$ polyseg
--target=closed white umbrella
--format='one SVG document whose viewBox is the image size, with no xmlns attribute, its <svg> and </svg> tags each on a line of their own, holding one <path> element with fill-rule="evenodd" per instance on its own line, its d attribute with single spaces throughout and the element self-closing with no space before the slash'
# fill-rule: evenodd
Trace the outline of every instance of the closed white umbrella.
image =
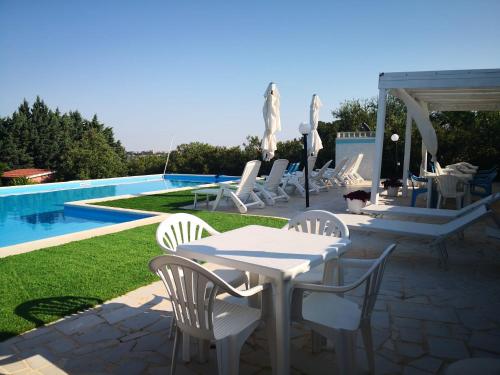
<svg viewBox="0 0 500 375">
<path fill-rule="evenodd" d="M 265 125 L 265 132 L 261 144 L 263 161 L 268 161 L 272 159 L 277 148 L 276 132 L 281 130 L 280 113 L 280 95 L 276 85 L 271 82 L 268 86 L 264 95 L 265 101 L 263 108 L 263 114 Z"/>
<path fill-rule="evenodd" d="M 310 122 L 311 130 L 308 141 L 308 151 L 309 155 L 317 156 L 318 152 L 323 148 L 322 142 L 319 135 L 317 130 L 318 126 L 319 118 L 319 110 L 322 105 L 318 95 L 314 94 L 312 100 L 310 107 Z"/>
</svg>

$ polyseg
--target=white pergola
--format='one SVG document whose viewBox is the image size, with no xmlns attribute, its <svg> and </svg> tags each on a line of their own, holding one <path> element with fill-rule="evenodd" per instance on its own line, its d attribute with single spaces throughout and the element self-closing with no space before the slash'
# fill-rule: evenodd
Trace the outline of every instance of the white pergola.
<svg viewBox="0 0 500 375">
<path fill-rule="evenodd" d="M 422 149 L 423 165 L 425 165 L 428 151 L 434 159 L 435 158 L 438 146 L 435 132 L 429 119 L 429 111 L 500 111 L 500 69 L 480 69 L 476 70 L 461 70 L 439 71 L 380 73 L 379 78 L 379 88 L 375 152 L 371 193 L 371 203 L 377 203 L 381 169 L 386 111 L 386 100 L 388 93 L 402 99 L 407 108 L 403 170 L 403 194 L 407 193 L 407 182 L 411 148 L 411 133 L 413 122 L 416 124 L 422 137 Z"/>
</svg>

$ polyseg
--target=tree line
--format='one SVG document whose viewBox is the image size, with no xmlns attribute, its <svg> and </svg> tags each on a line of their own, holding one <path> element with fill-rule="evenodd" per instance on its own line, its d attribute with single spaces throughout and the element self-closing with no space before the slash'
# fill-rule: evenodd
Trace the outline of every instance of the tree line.
<svg viewBox="0 0 500 375">
<path fill-rule="evenodd" d="M 61 114 L 58 109 L 52 110 L 38 97 L 31 107 L 25 100 L 11 116 L 0 119 L 0 171 L 9 169 L 33 167 L 55 170 L 58 180 L 101 178 L 130 175 L 138 175 L 162 173 L 168 155 L 148 153 L 140 154 L 127 153 L 119 140 L 115 139 L 112 128 L 99 122 L 96 115 L 90 120 L 84 119 L 78 111 Z M 432 112 L 431 119 L 438 137 L 438 159 L 442 165 L 464 160 L 486 168 L 500 161 L 500 112 Z M 179 145 L 170 155 L 167 173 L 219 174 L 240 175 L 247 160 L 261 159 L 260 139 L 256 136 L 248 136 L 244 144 L 232 147 L 211 145 L 206 143 L 194 142 Z M 317 166 L 331 159 L 335 160 L 335 141 L 338 132 L 360 130 L 360 125 L 364 123 L 374 130 L 376 125 L 377 99 L 346 101 L 332 112 L 332 122 L 319 122 L 318 129 L 324 148 L 319 152 Z M 396 169 L 395 157 L 402 163 L 406 116 L 405 104 L 395 98 L 389 96 L 387 104 L 386 127 L 382 168 L 382 175 L 387 177 L 403 171 Z M 302 160 L 302 141 L 298 138 L 278 143 L 275 157 L 296 161 Z M 410 169 L 418 174 L 420 159 L 420 136 L 415 125 L 412 131 L 412 149 Z M 269 173 L 273 161 L 262 163 L 261 174 Z M 396 156 L 396 144 L 389 139 L 394 132 L 400 136 L 398 151 Z"/>
</svg>

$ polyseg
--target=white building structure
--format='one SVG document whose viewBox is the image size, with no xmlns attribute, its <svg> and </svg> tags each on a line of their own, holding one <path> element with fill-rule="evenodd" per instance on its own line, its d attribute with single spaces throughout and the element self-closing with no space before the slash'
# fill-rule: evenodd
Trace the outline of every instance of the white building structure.
<svg viewBox="0 0 500 375">
<path fill-rule="evenodd" d="M 400 98 L 405 104 L 407 108 L 403 170 L 403 193 L 406 195 L 411 143 L 411 128 L 414 121 L 422 137 L 422 148 L 423 164 L 425 167 L 428 152 L 434 160 L 437 154 L 438 144 L 435 132 L 429 119 L 429 111 L 500 111 L 500 69 L 480 69 L 476 70 L 461 70 L 385 73 L 379 75 L 379 88 L 377 122 L 375 141 L 375 155 L 373 161 L 373 174 L 371 192 L 371 203 L 377 203 L 379 190 L 386 112 L 386 99 L 389 94 Z"/>
<path fill-rule="evenodd" d="M 366 180 L 371 180 L 373 173 L 373 160 L 375 156 L 375 132 L 341 132 L 337 133 L 335 152 L 335 160 L 336 166 L 342 159 L 346 158 L 350 159 L 357 158 L 359 154 L 363 154 L 363 158 L 357 172 Z"/>
</svg>

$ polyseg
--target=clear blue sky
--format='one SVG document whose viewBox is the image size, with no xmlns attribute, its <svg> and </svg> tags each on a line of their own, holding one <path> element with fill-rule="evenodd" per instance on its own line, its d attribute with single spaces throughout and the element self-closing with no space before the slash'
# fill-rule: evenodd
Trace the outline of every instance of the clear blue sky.
<svg viewBox="0 0 500 375">
<path fill-rule="evenodd" d="M 263 135 L 262 96 L 269 81 L 276 82 L 281 92 L 283 130 L 277 139 L 288 139 L 298 136 L 298 124 L 307 118 L 312 93 L 318 93 L 324 104 L 320 118 L 326 122 L 332 119 L 331 110 L 347 99 L 372 97 L 377 95 L 378 72 L 451 69 L 500 68 L 500 1 L 281 1 L 54 1 L 0 0 L 0 116 L 10 115 L 25 97 L 30 103 L 38 94 L 52 107 L 65 111 L 77 109 L 87 118 L 95 114 L 111 127 L 129 150 L 167 150 L 171 136 L 175 134 L 175 144 L 196 140 L 225 145 L 240 145 L 248 134 Z"/>
</svg>

